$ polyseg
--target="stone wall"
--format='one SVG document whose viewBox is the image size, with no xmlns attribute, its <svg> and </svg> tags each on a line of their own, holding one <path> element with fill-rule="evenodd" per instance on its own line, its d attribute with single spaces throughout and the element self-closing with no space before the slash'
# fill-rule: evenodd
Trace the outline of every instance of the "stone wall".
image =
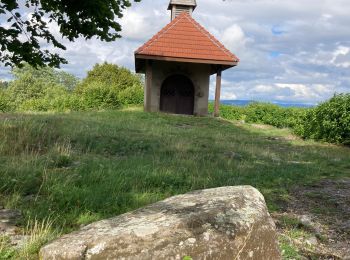
<svg viewBox="0 0 350 260">
<path fill-rule="evenodd" d="M 151 112 L 158 112 L 160 105 L 160 98 L 161 88 L 162 84 L 166 78 L 172 75 L 177 74 L 181 74 L 186 76 L 191 80 L 194 85 L 195 90 L 194 111 L 194 115 L 205 116 L 208 114 L 209 85 L 210 79 L 210 65 L 204 64 L 198 64 L 184 63 L 174 62 L 158 61 L 154 60 L 152 63 L 152 85 L 151 108 Z M 146 92 L 145 97 L 146 99 Z"/>
</svg>

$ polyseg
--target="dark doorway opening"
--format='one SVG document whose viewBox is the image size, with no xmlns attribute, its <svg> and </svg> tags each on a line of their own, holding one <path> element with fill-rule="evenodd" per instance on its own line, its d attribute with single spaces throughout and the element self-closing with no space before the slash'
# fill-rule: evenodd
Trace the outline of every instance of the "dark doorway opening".
<svg viewBox="0 0 350 260">
<path fill-rule="evenodd" d="M 187 77 L 183 75 L 172 75 L 167 78 L 163 83 L 161 88 L 160 105 L 160 111 L 177 114 L 182 114 L 193 115 L 194 111 L 194 87 L 192 81 Z"/>
</svg>

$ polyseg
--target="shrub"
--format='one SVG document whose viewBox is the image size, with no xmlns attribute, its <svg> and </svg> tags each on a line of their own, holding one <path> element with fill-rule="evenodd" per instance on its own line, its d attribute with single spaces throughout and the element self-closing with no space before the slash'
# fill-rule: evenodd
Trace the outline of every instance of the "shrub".
<svg viewBox="0 0 350 260">
<path fill-rule="evenodd" d="M 87 109 L 93 109 L 117 108 L 121 105 L 140 104 L 143 102 L 143 87 L 141 78 L 127 69 L 113 64 L 104 63 L 102 64 L 96 64 L 92 70 L 88 72 L 87 76 L 77 88 L 76 94 L 82 96 L 83 104 Z"/>
<path fill-rule="evenodd" d="M 302 124 L 304 116 L 305 116 L 307 109 L 301 108 L 286 108 L 280 107 L 276 105 L 268 103 L 252 103 L 247 106 L 243 107 L 227 105 L 220 105 L 220 115 L 224 118 L 230 120 L 244 120 L 250 123 L 256 123 L 267 124 L 281 128 L 284 127 L 296 128 L 300 128 L 300 124 Z M 213 103 L 209 103 L 209 111 L 213 111 Z"/>
<path fill-rule="evenodd" d="M 7 112 L 11 110 L 11 108 L 9 98 L 6 92 L 5 91 L 5 90 L 0 89 L 0 112 Z"/>
<path fill-rule="evenodd" d="M 14 68 L 12 72 L 13 76 L 14 76 L 15 80 L 20 80 L 24 77 L 29 75 L 37 82 L 43 83 L 48 86 L 55 85 L 59 85 L 63 87 L 68 90 L 73 90 L 79 82 L 78 78 L 71 74 L 63 71 L 54 69 L 50 67 L 41 67 L 35 68 L 25 63 L 21 68 Z"/>
<path fill-rule="evenodd" d="M 9 85 L 7 92 L 11 103 L 14 108 L 22 110 L 26 108 L 34 108 L 38 107 L 40 111 L 46 111 L 50 100 L 59 96 L 65 94 L 73 88 L 74 88 L 78 80 L 72 75 L 65 72 L 59 71 L 46 67 L 36 69 L 26 64 L 21 68 L 15 68 L 12 72 L 15 78 Z"/>
<path fill-rule="evenodd" d="M 308 138 L 325 141 L 333 143 L 350 144 L 350 94 L 338 94 L 328 101 L 321 104 L 314 108 L 284 108 L 273 104 L 265 103 L 252 103 L 245 107 L 222 105 L 220 107 L 220 113 L 222 117 L 231 120 L 238 120 L 243 119 L 250 123 L 259 123 L 266 124 L 278 127 L 288 127 L 293 129 L 294 133 L 304 138 Z M 212 102 L 209 106 L 209 111 L 213 111 L 213 105 Z"/>
<path fill-rule="evenodd" d="M 278 127 L 282 127 L 284 126 L 283 122 L 284 112 L 283 114 L 283 109 L 276 105 L 268 103 L 251 103 L 253 104 L 249 104 L 246 108 L 246 120 L 247 122 L 258 123 L 268 124 L 273 125 Z"/>
<path fill-rule="evenodd" d="M 234 106 L 230 105 L 220 105 L 220 116 L 223 118 L 230 120 L 244 120 L 246 116 L 245 113 L 245 107 Z M 209 113 L 212 113 L 214 110 L 214 105 L 211 101 L 211 103 L 209 103 Z"/>
<path fill-rule="evenodd" d="M 10 100 L 13 106 L 17 108 L 18 107 L 25 101 L 30 99 L 39 98 L 43 96 L 44 94 L 44 90 L 48 87 L 45 82 L 41 81 L 37 81 L 32 75 L 24 75 L 19 79 L 17 79 L 11 82 L 7 91 L 9 95 Z"/>
<path fill-rule="evenodd" d="M 277 105 L 268 103 L 254 103 L 247 106 L 246 111 L 246 118 L 247 122 L 257 123 L 261 123 L 270 125 L 281 128 L 286 127 L 294 128 L 301 124 L 304 116 L 307 110 L 308 109 L 302 108 L 287 108 L 281 107 Z"/>
<path fill-rule="evenodd" d="M 48 87 L 42 90 L 41 96 L 37 98 L 32 98 L 24 101 L 19 105 L 17 109 L 21 111 L 59 111 L 61 112 L 69 110 L 75 110 L 71 108 L 70 96 L 71 95 L 68 90 L 59 85 L 53 85 L 55 86 Z"/>
<path fill-rule="evenodd" d="M 15 110 L 26 111 L 58 111 L 60 112 L 72 110 L 101 109 L 113 109 L 118 108 L 122 105 L 139 104 L 143 103 L 143 90 L 141 77 L 133 73 L 129 70 L 112 64 L 105 63 L 100 65 L 98 64 L 89 72 L 87 76 L 75 91 L 71 91 L 77 83 L 77 79 L 72 75 L 46 67 L 37 69 L 33 68 L 26 64 L 21 68 L 15 68 L 12 72 L 15 79 L 9 85 L 8 89 L 0 88 L 0 111 L 8 111 L 12 106 Z"/>
<path fill-rule="evenodd" d="M 114 89 L 114 90 L 119 92 L 126 89 L 134 86 L 138 86 L 142 87 L 142 82 L 140 77 L 129 70 L 125 68 L 118 66 L 114 64 L 104 63 L 102 64 L 96 64 L 93 69 L 89 71 L 87 76 L 77 88 L 77 92 L 81 92 L 87 87 L 92 84 L 100 83 L 106 86 Z"/>
<path fill-rule="evenodd" d="M 81 98 L 82 106 L 87 109 L 111 109 L 120 107 L 120 103 L 118 97 L 119 92 L 117 88 L 108 86 L 101 82 L 92 82 L 83 88 L 80 94 Z"/>
<path fill-rule="evenodd" d="M 332 98 L 328 101 L 321 104 L 307 113 L 303 122 L 303 128 L 299 130 L 299 134 L 300 134 L 305 138 L 312 138 L 318 140 L 323 140 L 329 142 L 335 143 L 350 144 L 350 93 L 346 94 L 337 94 Z"/>
<path fill-rule="evenodd" d="M 141 104 L 143 103 L 144 95 L 143 88 L 139 85 L 135 85 L 131 87 L 123 90 L 119 92 L 118 98 L 121 104 L 126 105 L 132 105 Z"/>
</svg>

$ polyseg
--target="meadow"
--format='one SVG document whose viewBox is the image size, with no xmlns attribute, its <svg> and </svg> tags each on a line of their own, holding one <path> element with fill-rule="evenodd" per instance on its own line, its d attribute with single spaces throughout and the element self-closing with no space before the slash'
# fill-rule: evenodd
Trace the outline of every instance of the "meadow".
<svg viewBox="0 0 350 260">
<path fill-rule="evenodd" d="M 0 113 L 0 206 L 9 209 L 18 209 L 24 214 L 18 225 L 34 239 L 23 251 L 11 248 L 4 237 L 0 243 L 0 258 L 35 258 L 40 246 L 60 234 L 69 232 L 94 221 L 114 216 L 172 196 L 194 190 L 223 186 L 238 185 L 251 185 L 259 189 L 265 197 L 270 212 L 283 212 L 285 205 L 293 199 L 292 190 L 296 187 L 308 186 L 325 179 L 339 179 L 350 176 L 350 149 L 345 146 L 303 140 L 293 135 L 292 130 L 209 117 L 193 117 L 154 113 L 143 113 L 141 107 L 137 106 L 112 111 L 55 113 Z M 298 253 L 286 242 L 282 242 L 281 249 L 288 250 L 286 259 L 292 259 Z"/>
</svg>

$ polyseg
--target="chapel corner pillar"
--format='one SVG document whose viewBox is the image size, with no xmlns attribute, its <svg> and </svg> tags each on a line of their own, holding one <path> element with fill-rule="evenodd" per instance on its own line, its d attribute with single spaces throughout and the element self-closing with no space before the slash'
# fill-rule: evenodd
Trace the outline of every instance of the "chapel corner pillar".
<svg viewBox="0 0 350 260">
<path fill-rule="evenodd" d="M 215 98 L 214 111 L 214 115 L 215 117 L 219 117 L 220 113 L 220 103 L 221 87 L 222 69 L 221 67 L 218 67 L 217 71 L 216 82 Z"/>
<path fill-rule="evenodd" d="M 145 91 L 145 95 L 144 110 L 147 112 L 151 112 L 151 108 L 152 100 L 151 101 L 152 93 L 152 86 L 153 70 L 152 61 L 150 60 L 146 60 L 146 68 Z"/>
</svg>

